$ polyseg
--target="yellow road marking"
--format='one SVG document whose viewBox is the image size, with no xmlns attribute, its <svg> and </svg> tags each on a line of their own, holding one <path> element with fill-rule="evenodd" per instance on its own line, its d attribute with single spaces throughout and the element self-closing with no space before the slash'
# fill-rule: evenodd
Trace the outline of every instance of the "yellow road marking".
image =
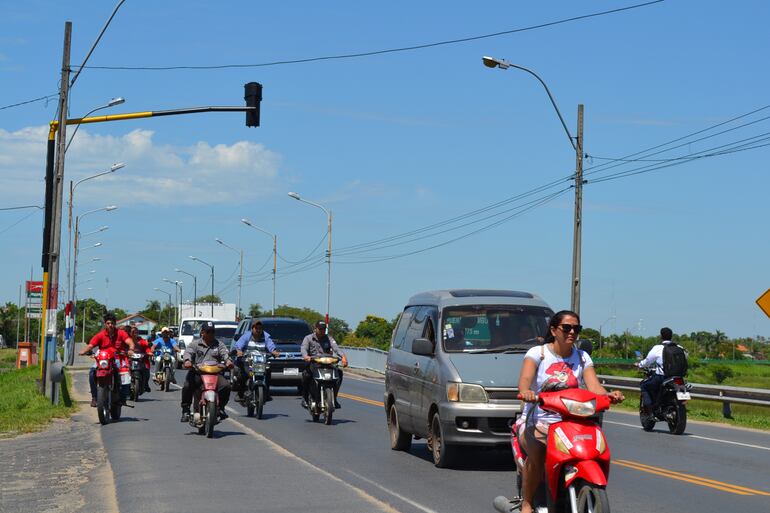
<svg viewBox="0 0 770 513">
<path fill-rule="evenodd" d="M 348 394 L 339 391 L 338 396 L 360 402 L 362 403 L 380 407 L 384 407 L 384 402 L 372 400 L 364 397 Z"/>
<path fill-rule="evenodd" d="M 739 495 L 755 495 L 770 496 L 770 493 L 762 491 L 705 478 L 665 469 L 656 467 L 633 461 L 614 459 L 612 463 L 639 471 L 674 479 Z M 379 407 L 383 407 L 383 403 L 363 397 L 339 392 L 338 396 L 366 404 Z"/>
</svg>

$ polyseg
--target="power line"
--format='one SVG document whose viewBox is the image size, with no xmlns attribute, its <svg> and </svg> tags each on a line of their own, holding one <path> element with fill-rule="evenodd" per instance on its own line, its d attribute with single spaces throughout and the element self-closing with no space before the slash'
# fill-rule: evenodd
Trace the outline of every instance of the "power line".
<svg viewBox="0 0 770 513">
<path fill-rule="evenodd" d="M 40 97 L 25 101 L 7 105 L 0 107 L 0 110 L 3 110 L 32 103 L 58 97 L 58 93 L 52 94 Z"/>
<path fill-rule="evenodd" d="M 447 45 L 458 44 L 544 28 L 581 20 L 612 14 L 648 6 L 662 2 L 665 0 L 654 0 L 649 2 L 562 19 L 530 26 L 512 29 L 493 33 L 428 43 L 402 47 L 365 52 L 361 52 L 287 60 L 283 60 L 252 64 L 238 64 L 183 66 L 82 66 L 86 69 L 149 71 L 186 70 L 204 70 L 238 68 L 251 68 L 334 60 L 357 58 L 402 52 L 419 50 Z"/>
</svg>

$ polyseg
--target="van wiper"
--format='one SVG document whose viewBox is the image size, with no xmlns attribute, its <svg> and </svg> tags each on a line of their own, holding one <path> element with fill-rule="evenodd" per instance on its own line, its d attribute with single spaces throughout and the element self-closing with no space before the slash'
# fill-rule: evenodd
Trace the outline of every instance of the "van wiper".
<svg viewBox="0 0 770 513">
<path fill-rule="evenodd" d="M 510 344 L 508 345 L 500 346 L 486 350 L 486 352 L 493 353 L 503 353 L 508 354 L 526 352 L 533 346 L 524 344 Z"/>
</svg>

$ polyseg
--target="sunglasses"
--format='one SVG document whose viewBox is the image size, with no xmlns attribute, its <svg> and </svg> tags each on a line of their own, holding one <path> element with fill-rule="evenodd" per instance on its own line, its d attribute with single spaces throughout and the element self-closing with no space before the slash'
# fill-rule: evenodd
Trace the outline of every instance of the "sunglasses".
<svg viewBox="0 0 770 513">
<path fill-rule="evenodd" d="M 560 324 L 559 327 L 566 335 L 572 331 L 577 335 L 578 334 L 582 331 L 582 325 L 578 324 L 574 325 L 568 324 Z"/>
</svg>

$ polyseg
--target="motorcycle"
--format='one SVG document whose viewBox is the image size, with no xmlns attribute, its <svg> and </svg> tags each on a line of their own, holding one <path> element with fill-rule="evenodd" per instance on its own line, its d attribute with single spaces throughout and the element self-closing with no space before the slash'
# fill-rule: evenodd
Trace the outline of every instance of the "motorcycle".
<svg viewBox="0 0 770 513">
<path fill-rule="evenodd" d="M 639 412 L 641 425 L 645 431 L 652 431 L 656 423 L 663 420 L 667 423 L 670 433 L 677 435 L 684 433 L 686 427 L 687 417 L 686 403 L 691 399 L 690 390 L 692 386 L 682 377 L 677 376 L 667 378 L 662 382 L 652 407 L 652 411 L 645 411 L 640 397 L 640 408 Z M 656 373 L 653 368 L 642 369 L 646 376 L 642 383 L 654 377 Z"/>
<path fill-rule="evenodd" d="M 321 415 L 324 415 L 324 424 L 331 425 L 334 409 L 334 386 L 339 376 L 337 366 L 340 359 L 335 356 L 321 356 L 319 357 L 313 357 L 312 361 L 315 365 L 310 365 L 310 370 L 312 374 L 312 378 L 315 384 L 311 392 L 310 402 L 308 406 L 313 422 L 319 422 Z"/>
<path fill-rule="evenodd" d="M 95 375 L 97 390 L 96 402 L 99 422 L 103 425 L 120 419 L 122 411 L 122 404 L 120 391 L 121 385 L 130 385 L 131 377 L 128 366 L 128 360 L 123 352 L 117 353 L 112 349 L 100 349 L 94 356 L 97 364 Z"/>
<path fill-rule="evenodd" d="M 597 395 L 585 389 L 572 388 L 551 392 L 542 392 L 536 397 L 541 409 L 560 414 L 563 420 L 550 425 L 547 438 L 545 464 L 545 476 L 534 497 L 533 510 L 537 512 L 559 513 L 563 512 L 578 513 L 598 512 L 609 513 L 610 509 L 606 488 L 610 463 L 610 451 L 601 427 L 591 417 L 610 408 L 609 396 Z M 502 496 L 495 498 L 493 504 L 497 512 L 508 513 L 520 509 L 522 501 L 522 475 L 527 456 L 520 447 L 516 425 L 512 429 L 511 442 L 517 469 L 517 488 L 518 496 L 512 499 Z"/>
<path fill-rule="evenodd" d="M 168 348 L 164 347 L 156 357 L 161 359 L 161 365 L 159 370 L 154 373 L 153 381 L 159 386 L 159 390 L 170 391 L 170 386 L 174 379 L 174 371 L 175 359 L 172 351 Z"/>
<path fill-rule="evenodd" d="M 196 389 L 193 396 L 194 412 L 190 419 L 190 425 L 198 430 L 198 434 L 205 434 L 207 438 L 212 438 L 214 433 L 214 426 L 219 422 L 219 399 L 217 391 L 217 383 L 219 375 L 224 371 L 224 367 L 218 364 L 204 364 L 200 365 L 195 365 L 191 368 L 201 376 L 202 386 Z"/>
<path fill-rule="evenodd" d="M 130 373 L 131 377 L 130 386 L 130 397 L 133 402 L 137 401 L 138 397 L 144 393 L 144 374 L 146 370 L 146 366 L 145 361 L 146 355 L 135 351 L 129 358 Z"/>
<path fill-rule="evenodd" d="M 244 357 L 244 367 L 247 377 L 243 394 L 243 398 L 238 400 L 247 408 L 247 416 L 261 419 L 267 394 L 266 377 L 269 370 L 269 366 L 268 355 L 258 350 L 249 350 Z"/>
</svg>

